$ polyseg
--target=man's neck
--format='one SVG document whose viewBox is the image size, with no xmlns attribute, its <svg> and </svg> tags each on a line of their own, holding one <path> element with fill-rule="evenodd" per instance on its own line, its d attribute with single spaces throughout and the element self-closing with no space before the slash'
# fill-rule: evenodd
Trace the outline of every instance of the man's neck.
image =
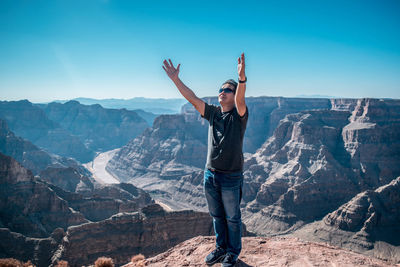
<svg viewBox="0 0 400 267">
<path fill-rule="evenodd" d="M 223 112 L 227 112 L 232 110 L 235 106 L 236 105 L 221 105 L 221 111 Z"/>
</svg>

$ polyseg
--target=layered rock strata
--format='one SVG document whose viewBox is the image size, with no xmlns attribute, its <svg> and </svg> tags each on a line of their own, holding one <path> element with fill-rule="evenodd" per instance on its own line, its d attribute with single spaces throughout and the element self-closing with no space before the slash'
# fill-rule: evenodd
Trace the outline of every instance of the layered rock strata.
<svg viewBox="0 0 400 267">
<path fill-rule="evenodd" d="M 30 171 L 24 168 L 17 162 L 13 159 L 0 153 L 0 227 L 8 228 L 12 231 L 33 237 L 48 237 L 56 228 L 60 227 L 65 229 L 69 226 L 89 222 L 82 214 L 71 209 L 66 201 L 60 197 L 44 183 L 35 179 Z"/>
<path fill-rule="evenodd" d="M 120 147 L 139 134 L 148 126 L 147 122 L 135 112 L 124 109 L 105 109 L 99 105 L 82 105 L 76 101 L 70 101 L 64 104 L 57 103 L 41 104 L 33 104 L 27 100 L 19 101 L 0 101 L 0 118 L 6 121 L 10 129 L 17 135 L 31 142 L 42 149 L 60 156 L 68 157 L 72 157 L 81 162 L 88 162 L 92 160 L 96 151 L 105 151 Z"/>
<path fill-rule="evenodd" d="M 105 185 L 92 184 L 88 183 L 92 188 L 90 190 L 82 191 L 81 194 L 66 191 L 57 186 L 33 177 L 32 173 L 10 157 L 0 154 L 0 182 L 1 186 L 0 203 L 0 227 L 9 228 L 11 231 L 20 233 L 31 237 L 47 237 L 57 228 L 62 228 L 66 230 L 68 226 L 85 223 L 91 221 L 98 221 L 103 220 L 117 213 L 124 212 L 132 212 L 155 202 L 151 198 L 148 193 L 129 184 Z"/>
<path fill-rule="evenodd" d="M 73 169 L 81 175 L 89 175 L 89 171 L 77 162 L 71 158 L 61 157 L 57 155 L 49 153 L 39 148 L 30 142 L 22 138 L 15 135 L 9 128 L 5 120 L 0 119 L 0 152 L 15 159 L 26 168 L 32 171 L 33 175 L 37 175 L 48 168 L 67 169 Z"/>
<path fill-rule="evenodd" d="M 386 259 L 396 263 L 400 263 L 400 176 L 389 183 L 374 190 L 368 190 L 358 194 L 346 203 L 333 212 L 326 215 L 322 220 L 312 223 L 293 233 L 293 235 L 308 240 L 320 242 L 326 242 L 382 259 Z"/>
<path fill-rule="evenodd" d="M 61 156 L 72 157 L 82 162 L 90 161 L 94 157 L 94 152 L 87 148 L 80 139 L 61 127 L 57 122 L 50 120 L 42 109 L 27 100 L 22 100 L 20 101 L 0 101 L 0 117 L 6 121 L 10 129 L 17 135 L 31 142 L 42 149 Z"/>
<path fill-rule="evenodd" d="M 92 263 L 100 256 L 105 256 L 113 258 L 115 264 L 119 264 L 126 263 L 132 256 L 140 253 L 149 256 L 155 255 L 185 240 L 198 235 L 207 235 L 212 234 L 212 222 L 211 218 L 208 214 L 191 211 L 167 212 L 158 205 L 157 204 L 144 208 L 140 212 L 130 213 L 122 213 L 115 215 L 108 219 L 95 223 L 89 223 L 69 228 L 57 253 L 59 259 L 67 260 L 71 266 L 79 266 Z"/>
<path fill-rule="evenodd" d="M 78 194 L 65 191 L 58 187 L 48 184 L 49 187 L 61 197 L 68 202 L 69 206 L 75 210 L 81 212 L 89 221 L 100 221 L 106 219 L 115 214 L 122 212 L 133 212 L 154 202 L 150 195 L 143 190 L 135 187 L 131 184 L 121 183 L 122 184 L 110 185 L 95 185 L 93 190 Z"/>
<path fill-rule="evenodd" d="M 86 147 L 92 151 L 108 151 L 123 146 L 130 140 L 142 133 L 144 129 L 148 127 L 147 122 L 134 111 L 123 109 L 104 109 L 100 104 L 87 105 L 83 105 L 76 101 L 72 100 L 62 104 L 54 102 L 40 106 L 50 120 L 58 122 L 61 127 L 80 139 L 84 143 Z"/>
<path fill-rule="evenodd" d="M 189 208 L 204 209 L 205 205 L 205 201 L 202 190 L 202 171 L 205 161 L 206 153 L 206 137 L 205 126 L 195 121 L 187 121 L 184 115 L 163 115 L 156 118 L 152 128 L 146 129 L 144 133 L 133 140 L 119 150 L 109 162 L 106 167 L 106 170 L 123 181 L 131 182 L 136 186 L 146 190 L 155 198 L 160 200 L 169 206 L 174 209 L 184 209 Z"/>
<path fill-rule="evenodd" d="M 54 253 L 57 251 L 59 244 L 65 234 L 61 228 L 56 229 L 52 234 L 52 235 L 46 238 L 36 238 L 28 237 L 19 233 L 13 232 L 6 228 L 0 228 L 0 258 L 13 258 L 18 259 L 25 262 L 30 261 L 37 266 L 49 266 Z"/>
<path fill-rule="evenodd" d="M 245 213 L 246 220 L 250 229 L 262 234 L 284 233 L 295 229 L 304 224 L 320 219 L 348 201 L 358 193 L 368 189 L 374 189 L 389 182 L 400 175 L 400 101 L 369 99 L 359 99 L 355 105 L 338 104 L 334 110 L 324 111 L 310 111 L 289 115 L 281 121 L 274 134 L 253 156 L 246 161 L 246 180 L 244 198 L 248 203 Z M 345 107 L 353 107 L 352 112 L 340 111 Z"/>
</svg>

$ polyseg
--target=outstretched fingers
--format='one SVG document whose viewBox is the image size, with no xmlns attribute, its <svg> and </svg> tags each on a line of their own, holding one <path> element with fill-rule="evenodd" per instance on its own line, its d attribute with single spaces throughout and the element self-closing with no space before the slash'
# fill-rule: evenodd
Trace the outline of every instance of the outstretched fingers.
<svg viewBox="0 0 400 267">
<path fill-rule="evenodd" d="M 244 54 L 243 52 L 239 58 L 238 56 L 238 64 L 244 64 L 245 63 L 245 59 Z"/>
<path fill-rule="evenodd" d="M 169 61 L 169 62 L 172 67 L 175 68 L 170 58 Z"/>
<path fill-rule="evenodd" d="M 163 62 L 166 68 L 170 68 L 170 66 L 167 60 L 164 60 Z"/>
</svg>

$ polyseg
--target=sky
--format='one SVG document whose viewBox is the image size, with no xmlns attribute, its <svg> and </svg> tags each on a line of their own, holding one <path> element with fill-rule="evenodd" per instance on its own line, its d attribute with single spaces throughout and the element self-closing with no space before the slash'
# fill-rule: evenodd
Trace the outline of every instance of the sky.
<svg viewBox="0 0 400 267">
<path fill-rule="evenodd" d="M 400 1 L 377 0 L 261 1 L 172 1 L 80 0 L 0 0 L 0 100 L 14 100 L 27 99 L 33 102 L 38 102 L 85 97 L 100 99 L 111 98 L 128 99 L 136 97 L 163 98 L 181 98 L 180 93 L 162 69 L 162 60 L 170 58 L 174 64 L 181 64 L 179 78 L 200 97 L 216 96 L 219 88 L 224 81 L 231 78 L 237 79 L 237 58 L 245 52 L 247 83 L 246 96 L 325 96 L 359 98 L 363 97 L 384 98 L 400 98 Z"/>
</svg>

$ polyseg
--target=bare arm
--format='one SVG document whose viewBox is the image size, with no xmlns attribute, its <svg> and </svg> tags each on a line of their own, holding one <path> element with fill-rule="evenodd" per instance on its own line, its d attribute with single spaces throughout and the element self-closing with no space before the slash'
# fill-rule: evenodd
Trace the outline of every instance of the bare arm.
<svg viewBox="0 0 400 267">
<path fill-rule="evenodd" d="M 245 95 L 246 87 L 246 83 L 239 83 L 236 91 L 235 98 L 235 102 L 237 110 L 239 115 L 242 116 L 245 114 L 246 110 Z M 238 58 L 238 72 L 239 78 L 242 82 L 246 79 L 245 70 L 245 59 L 244 54 L 243 52 L 240 58 Z"/>
<path fill-rule="evenodd" d="M 194 92 L 189 88 L 180 80 L 178 76 L 180 68 L 180 64 L 179 63 L 176 69 L 169 58 L 169 62 L 166 61 L 168 60 L 164 60 L 164 65 L 162 66 L 163 68 L 166 72 L 168 76 L 174 83 L 182 95 L 184 97 L 189 101 L 202 116 L 204 116 L 205 104 L 205 102 L 196 96 Z"/>
</svg>

